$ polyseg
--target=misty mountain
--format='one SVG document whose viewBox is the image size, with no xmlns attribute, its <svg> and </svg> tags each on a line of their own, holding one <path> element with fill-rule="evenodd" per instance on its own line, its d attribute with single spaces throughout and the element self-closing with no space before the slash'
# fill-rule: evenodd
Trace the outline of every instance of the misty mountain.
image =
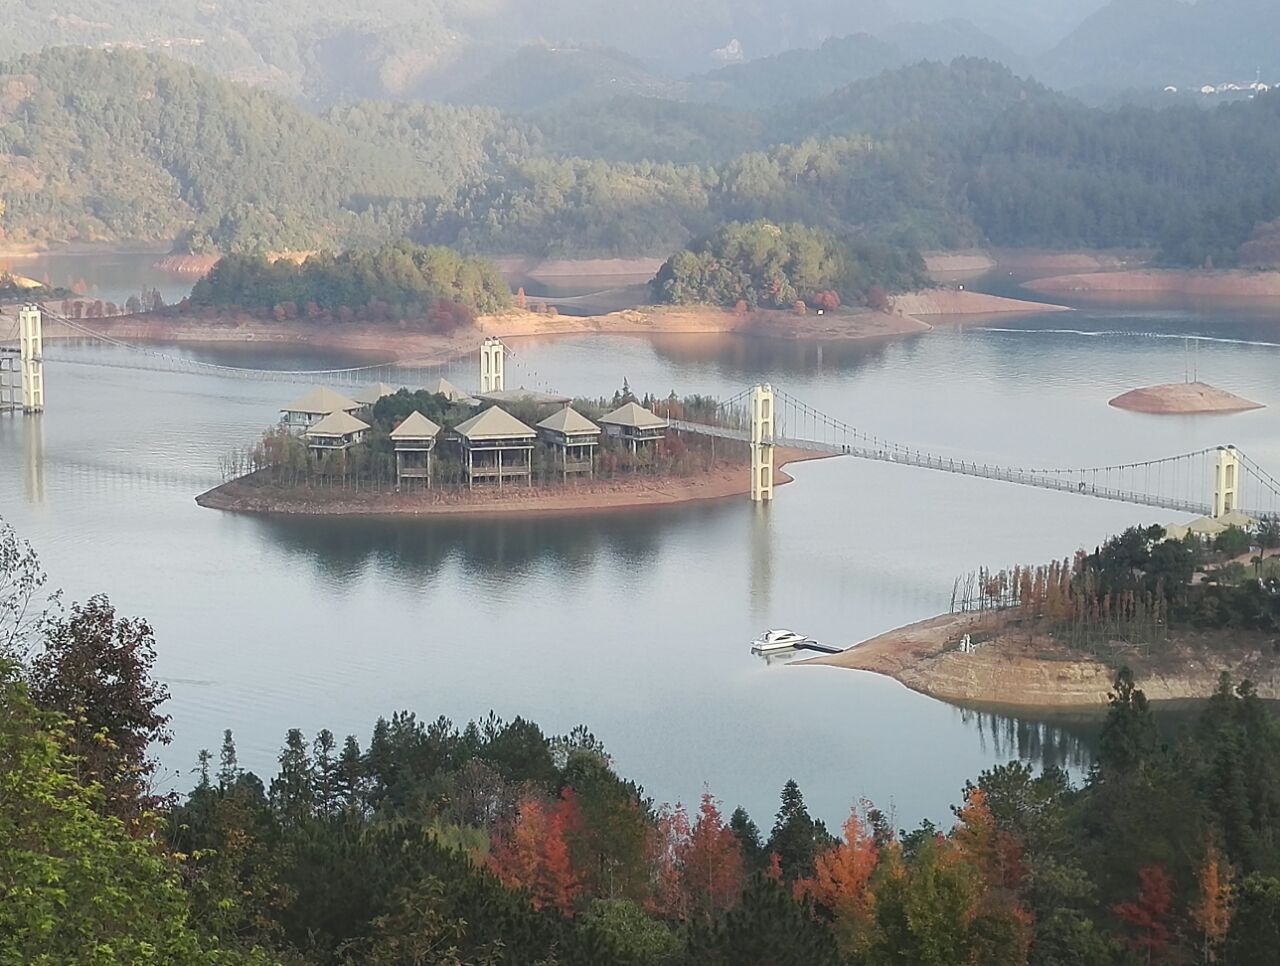
<svg viewBox="0 0 1280 966">
<path fill-rule="evenodd" d="M 783 4 L 759 0 L 549 0 L 365 0 L 357 5 L 344 0 L 222 0 L 218 4 L 174 3 L 163 0 L 0 0 L 0 14 L 7 29 L 0 33 L 0 60 L 51 46 L 121 47 L 164 53 L 238 81 L 266 86 L 322 103 L 357 97 L 451 97 L 492 70 L 517 72 L 529 65 L 507 61 L 530 44 L 559 48 L 611 48 L 625 53 L 654 73 L 672 79 L 702 73 L 735 58 L 758 59 L 793 49 L 819 47 L 829 38 L 871 33 L 901 49 L 902 61 L 970 54 L 1008 61 L 1047 48 L 1101 3 L 1097 0 L 795 0 Z M 543 65 L 544 73 L 562 70 L 559 65 Z"/>
<path fill-rule="evenodd" d="M 1114 0 L 1088 18 L 1046 57 L 1040 77 L 1055 86 L 1106 89 L 1122 87 L 1192 87 L 1252 81 L 1260 69 L 1263 81 L 1280 82 L 1280 5 L 1273 0 L 1199 0 L 1193 4 L 1175 0 Z"/>
</svg>

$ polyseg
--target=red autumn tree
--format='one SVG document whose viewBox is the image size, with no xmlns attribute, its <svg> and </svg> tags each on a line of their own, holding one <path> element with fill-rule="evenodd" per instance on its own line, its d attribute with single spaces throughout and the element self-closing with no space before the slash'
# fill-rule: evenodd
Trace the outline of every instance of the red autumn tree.
<svg viewBox="0 0 1280 966">
<path fill-rule="evenodd" d="M 649 857 L 653 894 L 649 904 L 650 911 L 663 918 L 680 921 L 687 919 L 689 914 L 688 897 L 683 886 L 683 861 L 691 833 L 688 815 L 683 805 L 678 804 L 673 808 L 666 806 L 658 813 L 650 838 Z"/>
<path fill-rule="evenodd" d="M 783 875 L 780 856 L 778 852 L 774 851 L 769 854 L 769 864 L 765 874 L 766 877 L 776 882 L 781 882 Z"/>
<path fill-rule="evenodd" d="M 870 887 L 870 881 L 879 860 L 879 850 L 867 825 L 854 807 L 843 827 L 843 840 L 816 857 L 814 876 L 796 881 L 795 891 L 798 898 L 811 897 L 816 906 L 831 918 L 833 931 L 843 952 L 851 954 L 865 947 L 870 940 L 874 923 L 874 896 Z"/>
<path fill-rule="evenodd" d="M 1172 902 L 1172 887 L 1169 875 L 1163 865 L 1148 865 L 1139 870 L 1140 889 L 1136 901 L 1116 904 L 1112 908 L 1113 913 L 1134 931 L 1129 944 L 1144 954 L 1147 964 L 1163 963 L 1167 961 L 1172 932 L 1169 919 Z"/>
<path fill-rule="evenodd" d="M 951 834 L 949 843 L 957 860 L 969 866 L 977 875 L 978 889 L 974 897 L 971 915 L 974 920 L 983 920 L 985 927 L 977 931 L 984 958 L 990 961 L 1024 962 L 1032 940 L 1033 915 L 1021 897 L 1025 874 L 1021 844 L 1015 836 L 998 828 L 983 790 L 971 786 L 965 793 L 965 805 L 956 811 L 957 823 Z"/>
<path fill-rule="evenodd" d="M 566 914 L 571 913 L 581 888 L 573 868 L 566 839 L 566 831 L 576 820 L 576 801 L 563 799 L 553 808 L 549 808 L 537 798 L 530 796 L 520 802 L 516 818 L 507 829 L 496 837 L 489 860 L 489 868 L 507 887 L 528 890 L 534 908 L 555 908 Z"/>
<path fill-rule="evenodd" d="M 683 857 L 683 877 L 688 909 L 710 921 L 736 904 L 743 888 L 743 858 L 740 843 L 731 829 L 725 825 L 716 802 L 709 793 L 703 793 L 697 820 L 687 841 Z"/>
</svg>

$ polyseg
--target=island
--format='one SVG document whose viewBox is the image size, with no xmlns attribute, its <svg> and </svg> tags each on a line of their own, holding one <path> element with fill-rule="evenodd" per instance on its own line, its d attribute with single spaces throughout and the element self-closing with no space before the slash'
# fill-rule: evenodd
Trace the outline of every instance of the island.
<svg viewBox="0 0 1280 966">
<path fill-rule="evenodd" d="M 1265 408 L 1262 404 L 1245 399 L 1232 393 L 1201 382 L 1195 381 L 1134 389 L 1110 400 L 1109 404 L 1116 408 L 1147 414 L 1222 414 L 1243 412 Z"/>
</svg>

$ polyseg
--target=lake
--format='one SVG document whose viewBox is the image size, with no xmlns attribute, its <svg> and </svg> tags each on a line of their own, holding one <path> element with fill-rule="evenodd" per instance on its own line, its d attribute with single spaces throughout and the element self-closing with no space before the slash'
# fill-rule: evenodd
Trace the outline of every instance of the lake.
<svg viewBox="0 0 1280 966">
<path fill-rule="evenodd" d="M 815 813 L 835 824 L 861 796 L 893 811 L 898 825 L 947 820 L 965 780 L 1011 757 L 1084 766 L 1093 728 L 970 712 L 912 693 L 891 680 L 848 670 L 771 666 L 749 654 L 749 641 L 766 627 L 786 627 L 844 646 L 947 609 L 955 577 L 976 567 L 1047 561 L 1093 545 L 1127 525 L 1175 520 L 1174 514 L 898 466 L 836 459 L 798 465 L 770 508 L 732 502 L 578 520 L 342 520 L 238 516 L 197 508 L 192 497 L 220 480 L 219 457 L 250 440 L 302 386 L 97 365 L 130 362 L 125 349 L 59 348 L 86 364 L 49 363 L 44 416 L 0 418 L 0 513 L 36 545 L 52 580 L 71 600 L 107 592 L 122 612 L 148 617 L 159 639 L 158 673 L 170 684 L 175 741 L 162 753 L 170 779 L 187 789 L 200 747 L 217 748 L 224 727 L 235 729 L 242 763 L 269 775 L 287 727 L 368 735 L 375 717 L 410 708 L 424 718 L 525 715 L 555 733 L 584 722 L 606 745 L 620 770 L 661 801 L 695 801 L 705 788 L 769 826 L 783 782 L 796 778 Z M 588 337 L 516 342 L 507 384 L 547 385 L 579 395 L 609 395 L 626 379 L 637 392 L 730 395 L 762 379 L 859 428 L 938 452 L 1015 465 L 1088 465 L 1143 460 L 1231 442 L 1274 472 L 1280 465 L 1280 329 L 1274 307 L 1092 306 L 1075 313 L 1000 320 L 879 345 L 818 345 L 728 337 Z M 1204 336 L 1195 355 L 1201 378 L 1270 407 L 1230 417 L 1152 417 L 1111 409 L 1106 400 L 1135 386 L 1180 380 L 1187 362 L 1185 336 Z M 179 349 L 202 359 L 283 369 L 339 365 L 333 355 Z M 447 375 L 465 386 L 477 380 L 457 367 Z"/>
</svg>

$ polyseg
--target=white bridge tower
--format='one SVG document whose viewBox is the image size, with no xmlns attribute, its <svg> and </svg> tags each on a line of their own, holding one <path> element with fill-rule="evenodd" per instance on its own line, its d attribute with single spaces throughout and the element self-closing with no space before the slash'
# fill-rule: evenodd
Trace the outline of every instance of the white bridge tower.
<svg viewBox="0 0 1280 966">
<path fill-rule="evenodd" d="M 42 313 L 36 304 L 27 304 L 22 307 L 19 314 L 19 340 L 21 375 L 22 406 L 24 413 L 38 413 L 44 410 L 43 347 Z"/>
<path fill-rule="evenodd" d="M 1213 483 L 1212 518 L 1217 519 L 1238 508 L 1238 493 L 1241 481 L 1240 476 L 1240 459 L 1235 446 L 1218 447 L 1213 473 Z"/>
<path fill-rule="evenodd" d="M 754 386 L 751 392 L 751 474 L 751 501 L 756 502 L 769 502 L 773 500 L 774 490 L 774 475 L 775 403 L 774 390 L 770 384 Z"/>
<path fill-rule="evenodd" d="M 495 337 L 487 337 L 482 344 L 480 352 L 480 393 L 484 394 L 503 390 L 505 386 L 504 381 L 504 371 L 505 347 L 502 341 Z"/>
</svg>

